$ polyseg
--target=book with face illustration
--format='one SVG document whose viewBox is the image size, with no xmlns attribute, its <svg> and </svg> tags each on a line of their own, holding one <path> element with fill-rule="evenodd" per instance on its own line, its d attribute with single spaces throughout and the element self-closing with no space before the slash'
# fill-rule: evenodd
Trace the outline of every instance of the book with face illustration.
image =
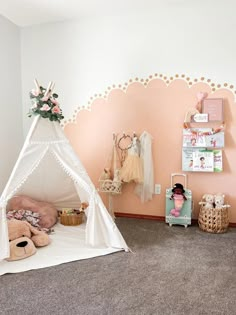
<svg viewBox="0 0 236 315">
<path fill-rule="evenodd" d="M 188 129 L 183 129 L 183 147 L 188 147 L 192 148 L 196 147 L 199 148 L 223 148 L 224 146 L 224 131 L 222 131 L 215 133 L 212 132 L 212 128 L 192 128 Z"/>
<path fill-rule="evenodd" d="M 214 170 L 214 156 L 213 151 L 202 150 L 198 150 L 193 152 L 193 171 L 204 172 L 213 172 Z"/>
<path fill-rule="evenodd" d="M 223 168 L 222 157 L 222 150 L 207 150 L 203 148 L 199 148 L 195 149 L 191 148 L 183 148 L 182 151 L 182 169 L 183 171 L 196 172 L 222 172 Z"/>
</svg>

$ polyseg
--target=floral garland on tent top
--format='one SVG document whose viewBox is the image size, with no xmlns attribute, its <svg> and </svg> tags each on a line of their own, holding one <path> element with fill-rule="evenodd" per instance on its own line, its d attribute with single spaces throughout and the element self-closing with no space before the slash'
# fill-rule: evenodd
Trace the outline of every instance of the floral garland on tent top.
<svg viewBox="0 0 236 315">
<path fill-rule="evenodd" d="M 58 96 L 56 93 L 52 93 L 52 92 L 54 88 L 55 84 L 51 82 L 49 82 L 47 89 L 39 85 L 36 79 L 34 81 L 36 88 L 31 90 L 30 93 L 30 98 L 32 102 L 32 105 L 30 111 L 28 114 L 29 118 L 33 115 L 39 115 L 43 118 L 47 118 L 51 121 L 59 121 L 63 119 L 62 111 L 57 100 Z"/>
</svg>

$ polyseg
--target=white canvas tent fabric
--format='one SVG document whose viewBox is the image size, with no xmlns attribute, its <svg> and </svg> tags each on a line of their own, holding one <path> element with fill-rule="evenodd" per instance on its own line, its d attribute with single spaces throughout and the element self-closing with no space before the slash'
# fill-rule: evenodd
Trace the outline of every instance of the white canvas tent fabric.
<svg viewBox="0 0 236 315">
<path fill-rule="evenodd" d="M 9 246 L 6 213 L 6 206 L 9 199 L 15 195 L 27 195 L 34 199 L 43 201 L 52 202 L 57 208 L 70 207 L 77 208 L 79 203 L 85 201 L 90 202 L 86 213 L 87 217 L 85 232 L 85 240 L 88 245 L 98 248 L 110 248 L 128 251 L 128 247 L 115 223 L 109 214 L 85 169 L 72 148 L 61 127 L 59 122 L 52 122 L 37 115 L 34 120 L 18 159 L 6 186 L 0 199 L 0 260 L 9 256 Z"/>
</svg>

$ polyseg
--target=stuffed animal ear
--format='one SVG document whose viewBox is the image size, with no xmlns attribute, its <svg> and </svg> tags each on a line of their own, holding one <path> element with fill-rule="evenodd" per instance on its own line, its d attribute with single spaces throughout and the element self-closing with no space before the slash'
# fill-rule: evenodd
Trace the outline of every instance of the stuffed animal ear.
<svg viewBox="0 0 236 315">
<path fill-rule="evenodd" d="M 25 226 L 26 224 L 29 229 L 31 233 L 32 234 L 38 235 L 37 234 L 41 232 L 35 228 L 29 223 L 26 221 L 21 221 L 24 222 Z"/>
<path fill-rule="evenodd" d="M 50 243 L 50 239 L 48 235 L 48 234 L 44 233 L 46 232 L 40 231 L 35 228 L 29 223 L 25 221 L 24 221 L 27 226 L 28 226 L 30 230 L 32 235 L 31 239 L 37 248 L 38 247 L 42 247 L 48 245 Z"/>
<path fill-rule="evenodd" d="M 35 245 L 36 247 L 40 247 L 47 246 L 50 242 L 50 240 L 49 235 L 42 231 L 39 231 L 39 234 L 32 236 L 31 239 Z"/>
</svg>

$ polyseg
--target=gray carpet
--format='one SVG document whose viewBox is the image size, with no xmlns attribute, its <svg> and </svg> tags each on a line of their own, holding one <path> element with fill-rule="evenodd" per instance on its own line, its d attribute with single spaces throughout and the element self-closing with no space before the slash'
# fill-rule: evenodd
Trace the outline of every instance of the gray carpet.
<svg viewBox="0 0 236 315">
<path fill-rule="evenodd" d="M 0 277 L 0 314 L 19 315 L 38 314 L 75 315 L 79 314 L 126 315 L 147 315 L 151 314 L 162 315 L 178 315 L 182 314 L 193 315 L 236 315 L 236 229 L 232 228 L 223 234 L 211 234 L 200 231 L 198 226 L 191 226 L 186 229 L 181 226 L 174 226 L 170 227 L 163 222 L 137 219 L 117 218 L 116 222 L 128 244 L 134 253 L 119 252 L 114 254 L 60 265 L 53 267 L 15 274 L 8 274 Z"/>
</svg>

